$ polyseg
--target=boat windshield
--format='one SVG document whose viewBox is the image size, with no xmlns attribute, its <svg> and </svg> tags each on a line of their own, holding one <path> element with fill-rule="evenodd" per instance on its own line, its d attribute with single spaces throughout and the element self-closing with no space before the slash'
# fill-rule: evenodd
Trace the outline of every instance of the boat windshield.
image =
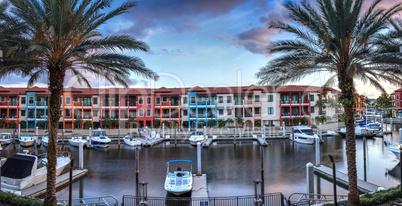
<svg viewBox="0 0 402 206">
<path fill-rule="evenodd" d="M 311 129 L 302 129 L 301 132 L 308 135 L 314 135 L 314 131 Z"/>
<path fill-rule="evenodd" d="M 3 135 L 5 134 L 1 135 L 0 139 L 9 139 L 8 135 Z"/>
<path fill-rule="evenodd" d="M 201 132 L 193 132 L 192 135 L 203 135 L 203 133 Z"/>
<path fill-rule="evenodd" d="M 98 137 L 102 136 L 106 136 L 106 135 L 105 131 L 94 131 L 93 134 L 93 136 Z"/>
</svg>

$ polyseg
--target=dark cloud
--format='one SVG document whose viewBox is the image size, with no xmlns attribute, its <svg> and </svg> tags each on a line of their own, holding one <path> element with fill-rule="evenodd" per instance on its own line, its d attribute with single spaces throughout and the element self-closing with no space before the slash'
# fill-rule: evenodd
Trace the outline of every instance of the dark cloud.
<svg viewBox="0 0 402 206">
<path fill-rule="evenodd" d="M 218 16 L 226 13 L 240 5 L 248 2 L 248 0 L 172 0 L 137 0 L 137 6 L 133 8 L 126 14 L 122 15 L 122 18 L 121 22 L 132 22 L 132 26 L 126 27 L 122 26 L 124 31 L 132 34 L 137 38 L 141 38 L 145 37 L 157 28 L 166 28 L 176 32 L 185 32 L 197 30 L 199 27 L 199 19 L 196 17 L 203 16 Z M 110 28 L 105 28 L 106 31 L 111 33 L 116 32 L 115 28 L 108 27 Z M 259 2 L 263 0 L 255 0 Z"/>
<path fill-rule="evenodd" d="M 288 13 L 286 9 L 279 2 L 275 2 L 269 12 L 259 18 L 259 20 L 262 26 L 258 26 L 247 29 L 238 34 L 233 38 L 233 42 L 237 45 L 244 47 L 247 50 L 253 53 L 258 54 L 268 55 L 268 49 L 270 42 L 270 37 L 274 36 L 274 35 L 278 34 L 279 30 L 269 29 L 268 27 L 269 23 L 273 21 L 280 21 L 287 22 L 287 17 Z"/>
</svg>

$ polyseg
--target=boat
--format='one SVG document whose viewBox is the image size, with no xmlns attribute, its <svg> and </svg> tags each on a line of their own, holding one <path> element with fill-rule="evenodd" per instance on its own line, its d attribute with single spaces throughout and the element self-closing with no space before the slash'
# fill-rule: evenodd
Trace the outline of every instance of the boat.
<svg viewBox="0 0 402 206">
<path fill-rule="evenodd" d="M 358 138 L 364 138 L 364 137 L 368 138 L 372 138 L 380 133 L 378 131 L 377 129 L 372 129 L 365 127 L 360 126 L 356 126 L 355 129 L 355 137 Z M 343 137 L 346 137 L 346 128 L 341 128 L 338 133 Z"/>
<path fill-rule="evenodd" d="M 190 137 L 189 140 L 191 145 L 193 146 L 197 146 L 197 143 L 203 143 L 204 141 L 204 136 L 202 132 L 196 131 L 197 132 L 193 132 Z"/>
<path fill-rule="evenodd" d="M 79 147 L 79 144 L 82 143 L 84 147 L 87 143 L 87 140 L 85 139 L 83 139 L 82 135 L 78 134 L 71 134 L 71 138 L 68 140 L 70 141 L 68 141 L 71 146 Z"/>
<path fill-rule="evenodd" d="M 49 133 L 48 135 L 47 130 L 43 136 L 42 135 L 41 144 L 46 147 L 47 147 L 49 142 Z"/>
<path fill-rule="evenodd" d="M 379 123 L 373 122 L 369 120 L 357 120 L 355 125 L 357 126 L 364 127 L 365 127 L 372 130 L 380 131 L 381 129 L 381 124 Z"/>
<path fill-rule="evenodd" d="M 193 184 L 192 165 L 192 161 L 188 160 L 172 160 L 168 162 L 167 161 L 166 167 L 167 165 L 167 172 L 166 176 L 165 185 L 164 187 L 167 192 L 176 196 L 184 194 L 191 191 L 192 189 Z M 184 170 L 183 171 L 181 167 L 179 167 L 174 171 L 170 171 L 170 168 L 172 163 L 177 164 L 180 166 L 184 164 L 188 166 L 188 170 Z"/>
<path fill-rule="evenodd" d="M 89 138 L 89 140 L 94 147 L 103 148 L 108 148 L 111 141 L 111 139 L 106 136 L 106 134 L 105 130 L 97 129 L 99 130 L 94 130 Z"/>
<path fill-rule="evenodd" d="M 133 147 L 137 147 L 142 145 L 142 141 L 141 141 L 138 139 L 130 135 L 126 135 L 124 138 L 124 142 L 125 144 Z"/>
<path fill-rule="evenodd" d="M 13 142 L 13 138 L 11 137 L 11 133 L 0 133 L 0 141 L 1 145 L 5 145 L 10 144 Z"/>
<path fill-rule="evenodd" d="M 390 142 L 384 141 L 384 144 L 386 148 L 390 151 L 394 153 L 398 160 L 400 160 L 400 150 L 398 146 L 398 145 L 393 144 Z"/>
<path fill-rule="evenodd" d="M 304 144 L 314 144 L 316 139 L 320 139 L 319 138 L 310 127 L 306 126 L 294 126 L 293 128 L 294 134 L 294 139 L 292 134 L 291 133 L 289 137 L 292 141 Z"/>
<path fill-rule="evenodd" d="M 19 139 L 20 145 L 24 147 L 28 147 L 33 145 L 37 138 L 38 137 L 31 135 L 33 134 L 21 134 L 20 138 Z"/>
<path fill-rule="evenodd" d="M 47 160 L 46 155 L 39 157 L 35 155 L 27 154 L 28 150 L 24 150 L 25 153 L 18 153 L 13 156 L 8 158 L 4 164 L 1 169 L 1 189 L 5 191 L 12 192 L 18 194 L 22 190 L 29 187 L 46 181 L 47 171 L 46 164 L 47 166 Z M 63 170 L 70 162 L 70 153 L 66 152 L 58 153 L 56 171 L 56 176 L 59 176 Z"/>
</svg>

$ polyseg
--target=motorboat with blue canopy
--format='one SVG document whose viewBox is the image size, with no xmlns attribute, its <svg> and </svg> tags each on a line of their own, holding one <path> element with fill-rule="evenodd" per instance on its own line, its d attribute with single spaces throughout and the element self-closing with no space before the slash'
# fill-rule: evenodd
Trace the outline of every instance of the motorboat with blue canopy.
<svg viewBox="0 0 402 206">
<path fill-rule="evenodd" d="M 193 146 L 197 146 L 197 143 L 203 143 L 204 141 L 204 136 L 202 132 L 196 131 L 197 132 L 192 132 L 192 133 L 189 139 L 191 145 Z"/>
<path fill-rule="evenodd" d="M 190 192 L 192 189 L 193 184 L 192 165 L 192 161 L 190 160 L 172 160 L 168 162 L 167 161 L 166 168 L 167 166 L 167 171 L 165 183 L 165 190 L 170 193 L 177 196 L 180 195 Z M 176 169 L 170 169 L 172 168 L 178 168 Z"/>
</svg>

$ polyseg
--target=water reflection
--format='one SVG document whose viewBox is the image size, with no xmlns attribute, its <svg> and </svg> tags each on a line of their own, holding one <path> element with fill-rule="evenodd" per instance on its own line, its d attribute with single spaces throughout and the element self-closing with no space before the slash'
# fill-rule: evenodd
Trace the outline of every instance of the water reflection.
<svg viewBox="0 0 402 206">
<path fill-rule="evenodd" d="M 254 185 L 251 180 L 261 179 L 260 166 L 260 147 L 255 143 L 238 142 L 235 147 L 232 142 L 228 144 L 217 143 L 208 148 L 202 148 L 202 171 L 207 174 L 209 191 L 211 197 L 243 195 L 254 195 Z M 107 195 L 112 195 L 121 200 L 122 195 L 135 195 L 135 148 L 121 145 L 120 150 L 116 144 L 111 146 L 109 150 L 85 150 L 84 165 L 89 171 L 85 178 L 73 184 L 73 198 Z M 269 141 L 268 146 L 264 148 L 264 167 L 265 193 L 281 192 L 288 196 L 295 192 L 307 192 L 306 173 L 306 163 L 311 162 L 315 165 L 315 156 L 314 145 L 304 145 L 285 140 Z M 196 148 L 182 143 L 177 145 L 173 144 L 161 144 L 155 147 L 138 149 L 140 158 L 139 169 L 139 180 L 148 182 L 148 195 L 162 197 L 167 194 L 163 187 L 166 171 L 166 162 L 173 159 L 188 159 L 193 161 L 193 172 L 197 171 Z M 399 136 L 395 127 L 394 136 L 388 135 L 383 138 L 367 139 L 367 180 L 384 187 L 398 186 L 400 177 L 398 161 L 393 153 L 385 149 L 383 145 L 383 139 L 392 142 L 399 141 Z M 339 137 L 324 137 L 325 142 L 320 145 L 321 151 L 321 165 L 332 166 L 328 157 L 329 154 L 334 156 L 336 163 L 337 170 L 346 173 L 347 169 L 345 149 L 345 140 Z M 315 192 L 325 194 L 332 194 L 332 183 L 324 179 L 315 177 Z M 356 140 L 358 178 L 363 180 L 363 157 L 362 140 Z M 22 152 L 23 148 L 18 145 L 3 146 L 2 157 L 10 156 L 17 151 Z M 71 152 L 73 158 L 77 160 L 73 163 L 78 167 L 78 148 L 65 145 L 64 149 Z M 68 188 L 57 192 L 58 198 L 68 199 Z M 37 153 L 45 153 L 47 148 L 39 147 Z M 338 187 L 338 194 L 344 194 L 348 193 L 343 189 Z M 33 152 L 32 146 L 29 150 Z"/>
</svg>

